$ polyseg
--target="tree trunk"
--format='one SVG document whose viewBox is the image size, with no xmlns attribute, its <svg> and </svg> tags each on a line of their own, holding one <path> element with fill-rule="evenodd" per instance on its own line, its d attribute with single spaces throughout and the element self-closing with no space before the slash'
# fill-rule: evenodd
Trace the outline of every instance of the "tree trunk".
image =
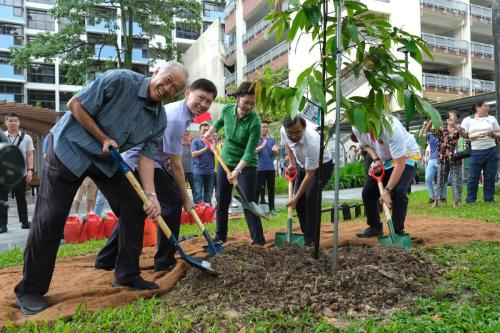
<svg viewBox="0 0 500 333">
<path fill-rule="evenodd" d="M 127 28 L 128 32 L 123 34 L 125 39 L 124 43 L 126 46 L 124 57 L 124 67 L 128 69 L 132 69 L 132 60 L 133 38 L 133 20 L 134 16 L 133 11 L 129 8 L 128 7 L 127 16 L 127 22 L 128 26 Z"/>
<path fill-rule="evenodd" d="M 496 116 L 500 123 L 500 0 L 493 0 L 492 3 L 493 16 L 492 23 L 492 29 L 494 44 L 494 52 L 495 74 L 496 99 Z"/>
</svg>

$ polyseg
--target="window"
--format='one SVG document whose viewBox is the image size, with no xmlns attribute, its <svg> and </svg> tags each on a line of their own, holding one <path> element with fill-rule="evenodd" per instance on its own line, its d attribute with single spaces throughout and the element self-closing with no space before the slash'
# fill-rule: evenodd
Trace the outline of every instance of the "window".
<svg viewBox="0 0 500 333">
<path fill-rule="evenodd" d="M 59 111 L 67 111 L 67 102 L 70 100 L 74 93 L 72 92 L 59 92 Z"/>
<path fill-rule="evenodd" d="M 132 64 L 132 70 L 135 72 L 142 74 L 149 77 L 151 75 L 149 71 L 149 66 L 145 65 Z"/>
<path fill-rule="evenodd" d="M 0 82 L 0 94 L 14 95 L 14 101 L 18 103 L 23 103 L 24 101 L 24 91 L 23 84 L 19 83 L 5 82 Z"/>
<path fill-rule="evenodd" d="M 55 31 L 54 25 L 54 21 L 50 14 L 45 11 L 35 10 L 28 9 L 27 14 L 28 24 L 28 28 L 36 29 L 40 30 Z"/>
<path fill-rule="evenodd" d="M 203 3 L 203 16 L 212 16 L 212 14 L 219 13 L 223 13 L 224 11 L 224 4 L 220 3 L 204 2 Z"/>
<path fill-rule="evenodd" d="M 23 1 L 21 0 L 0 0 L 0 5 L 4 5 L 13 7 L 13 15 L 19 17 L 23 17 Z"/>
<path fill-rule="evenodd" d="M 109 21 L 116 21 L 116 10 L 113 10 L 105 8 L 97 7 L 89 13 L 88 20 L 88 24 L 91 25 L 95 25 L 101 23 L 106 23 Z M 113 24 L 112 23 L 111 28 L 113 28 Z"/>
<path fill-rule="evenodd" d="M 56 1 L 54 0 L 26 0 L 28 1 L 38 3 L 51 5 L 55 4 Z"/>
<path fill-rule="evenodd" d="M 0 64 L 12 66 L 10 63 L 11 59 L 9 55 L 7 54 L 0 54 Z M 15 75 L 24 75 L 24 74 L 23 70 L 13 65 L 13 73 Z"/>
<path fill-rule="evenodd" d="M 189 39 L 196 40 L 200 35 L 200 34 L 199 30 L 189 26 L 185 26 L 181 24 L 177 24 L 176 29 L 176 37 L 179 38 Z"/>
<path fill-rule="evenodd" d="M 133 48 L 136 49 L 141 49 L 142 51 L 142 58 L 149 58 L 149 44 L 148 40 L 142 39 L 134 39 L 133 44 Z"/>
<path fill-rule="evenodd" d="M 14 40 L 14 45 L 22 46 L 23 44 L 23 27 L 19 25 L 12 24 L 6 23 L 0 23 L 0 35 L 8 35 L 13 36 Z"/>
<path fill-rule="evenodd" d="M 28 68 L 28 75 L 27 79 L 29 82 L 48 83 L 55 83 L 55 69 L 54 65 L 42 64 L 31 64 Z"/>
<path fill-rule="evenodd" d="M 27 104 L 35 106 L 38 104 L 42 104 L 40 105 L 45 108 L 55 109 L 55 92 L 53 91 L 28 90 L 27 95 L 28 93 L 28 100 Z"/>
</svg>

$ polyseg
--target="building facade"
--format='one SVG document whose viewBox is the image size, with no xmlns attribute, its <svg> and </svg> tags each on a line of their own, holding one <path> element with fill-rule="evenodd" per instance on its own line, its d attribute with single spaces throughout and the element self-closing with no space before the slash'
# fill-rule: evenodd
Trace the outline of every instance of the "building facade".
<svg viewBox="0 0 500 333">
<path fill-rule="evenodd" d="M 49 108 L 58 111 L 66 111 L 66 104 L 74 93 L 79 90 L 81 86 L 67 84 L 65 70 L 56 56 L 50 63 L 45 63 L 42 59 L 33 61 L 27 69 L 23 70 L 10 65 L 10 47 L 23 47 L 38 33 L 57 32 L 64 25 L 63 21 L 54 20 L 48 11 L 55 5 L 56 0 L 0 0 L 0 100 L 4 100 Z M 120 13 L 119 9 L 102 6 L 95 13 L 91 13 L 85 18 L 86 32 L 80 38 L 95 47 L 95 57 L 104 60 L 115 60 L 117 55 L 114 45 L 100 45 L 97 41 L 102 39 L 96 38 L 110 33 L 110 28 L 102 21 L 98 19 L 104 15 L 118 18 Z M 151 69 L 150 46 L 165 39 L 158 35 L 151 39 L 141 31 L 140 26 L 135 23 L 133 29 L 135 36 L 132 55 L 133 63 L 133 70 L 146 74 L 150 73 Z M 185 25 L 175 18 L 176 28 L 172 33 L 173 40 L 182 54 L 199 36 L 202 32 Z M 224 5 L 220 2 L 202 0 L 203 9 L 202 18 L 202 27 L 208 27 L 210 23 L 223 16 Z M 119 19 L 115 19 L 113 23 L 117 28 L 112 33 L 116 34 L 117 42 L 120 46 L 122 38 Z"/>
<path fill-rule="evenodd" d="M 410 61 L 409 70 L 422 81 L 424 97 L 432 101 L 442 101 L 495 91 L 494 74 L 492 20 L 492 0 L 362 0 L 370 10 L 387 18 L 391 24 L 415 35 L 419 35 L 427 42 L 434 59 L 424 57 L 423 65 Z M 224 51 L 225 87 L 254 77 L 257 71 L 268 65 L 275 69 L 289 68 L 289 80 L 292 85 L 301 71 L 311 64 L 312 59 L 319 59 L 319 52 L 310 54 L 311 40 L 303 36 L 289 44 L 284 41 L 284 37 L 277 41 L 274 33 L 264 39 L 269 23 L 262 19 L 270 10 L 268 0 L 228 0 L 225 9 L 225 47 Z M 363 85 L 363 80 L 352 80 L 344 90 L 352 92 Z M 396 56 L 404 59 L 405 55 L 401 53 Z"/>
</svg>

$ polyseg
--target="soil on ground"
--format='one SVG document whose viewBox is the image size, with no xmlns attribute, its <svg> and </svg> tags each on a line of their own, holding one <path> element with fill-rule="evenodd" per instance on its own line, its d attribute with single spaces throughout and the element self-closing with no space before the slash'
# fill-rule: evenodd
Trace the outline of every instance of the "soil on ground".
<svg viewBox="0 0 500 333">
<path fill-rule="evenodd" d="M 254 309 L 271 309 L 293 314 L 306 307 L 312 309 L 315 315 L 324 315 L 328 317 L 340 315 L 352 315 L 385 314 L 397 309 L 404 309 L 414 297 L 430 295 L 444 270 L 440 267 L 431 263 L 414 250 L 409 251 L 392 247 L 345 246 L 340 248 L 337 274 L 332 272 L 331 250 L 322 251 L 319 260 L 313 259 L 310 253 L 295 245 L 288 245 L 281 248 L 265 248 L 247 245 L 236 245 L 226 248 L 224 252 L 210 259 L 212 266 L 221 274 L 214 277 L 198 270 L 189 270 L 186 275 L 166 297 L 167 301 L 173 305 L 192 305 L 202 303 L 209 308 L 218 308 L 243 314 Z"/>
</svg>

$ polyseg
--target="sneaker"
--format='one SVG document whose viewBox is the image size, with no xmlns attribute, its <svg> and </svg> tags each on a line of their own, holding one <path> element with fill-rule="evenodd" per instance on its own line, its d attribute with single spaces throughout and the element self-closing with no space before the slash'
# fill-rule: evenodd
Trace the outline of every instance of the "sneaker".
<svg viewBox="0 0 500 333">
<path fill-rule="evenodd" d="M 29 222 L 22 222 L 21 225 L 21 229 L 30 229 L 30 227 L 31 223 Z"/>
<path fill-rule="evenodd" d="M 130 282 L 119 282 L 119 281 L 115 279 L 112 284 L 113 287 L 126 287 L 130 288 L 135 291 L 150 290 L 155 290 L 159 289 L 159 286 L 153 282 L 144 280 L 143 278 L 139 276 L 134 280 Z"/>
<path fill-rule="evenodd" d="M 355 235 L 359 238 L 366 238 L 382 236 L 383 234 L 383 232 L 381 228 L 380 229 L 372 227 L 369 227 L 364 230 L 365 231 L 359 232 Z"/>
<path fill-rule="evenodd" d="M 232 208 L 237 208 L 240 206 L 236 203 L 234 201 L 231 205 Z"/>
<path fill-rule="evenodd" d="M 48 307 L 48 303 L 42 295 L 37 293 L 24 293 L 26 294 L 16 296 L 16 303 L 20 308 L 22 313 L 28 315 L 33 315 L 38 313 L 44 310 Z"/>
</svg>

